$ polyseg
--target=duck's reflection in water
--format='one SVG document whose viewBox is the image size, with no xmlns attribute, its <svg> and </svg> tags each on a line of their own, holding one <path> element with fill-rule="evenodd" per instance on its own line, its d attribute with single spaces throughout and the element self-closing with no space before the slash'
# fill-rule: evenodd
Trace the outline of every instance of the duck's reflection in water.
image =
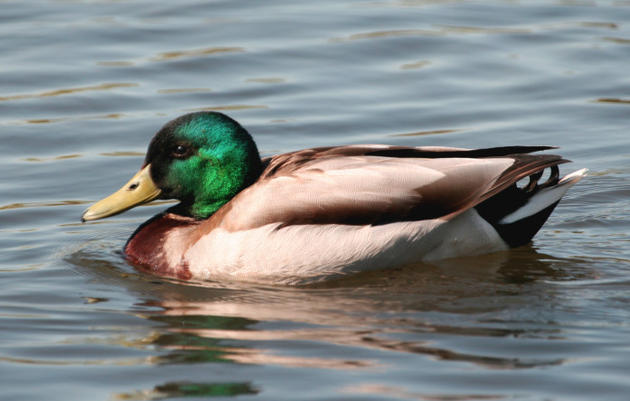
<svg viewBox="0 0 630 401">
<path fill-rule="evenodd" d="M 164 384 L 156 386 L 150 390 L 144 390 L 127 393 L 119 393 L 114 395 L 112 399 L 130 401 L 137 401 L 192 397 L 196 398 L 217 397 L 222 397 L 259 394 L 259 391 L 252 384 L 247 382 L 241 383 L 237 382 L 233 383 L 206 383 L 184 382 L 169 382 Z"/>
<path fill-rule="evenodd" d="M 156 324 L 153 332 L 141 342 L 157 351 L 150 363 L 158 365 L 189 364 L 242 364 L 307 368 L 386 371 L 392 367 L 390 357 L 383 358 L 383 352 L 401 355 L 419 355 L 438 361 L 471 364 L 486 369 L 521 369 L 558 365 L 566 362 L 563 353 L 546 352 L 564 337 L 560 325 L 555 323 L 555 295 L 558 281 L 573 280 L 587 274 L 578 261 L 553 258 L 539 253 L 529 246 L 516 250 L 473 258 L 453 259 L 434 264 L 367 273 L 305 287 L 263 287 L 238 283 L 183 283 L 167 281 L 142 274 L 121 281 L 144 300 L 133 313 Z M 209 383 L 168 382 L 143 392 L 149 398 L 164 398 L 155 394 L 187 395 L 212 393 L 251 394 L 259 390 L 249 382 Z M 542 350 L 531 353 L 533 343 Z"/>
<path fill-rule="evenodd" d="M 499 368 L 515 368 L 562 363 L 557 360 L 530 360 L 526 358 L 503 358 L 463 353 L 434 346 L 440 334 L 468 336 L 557 338 L 562 335 L 545 317 L 538 323 L 524 312 L 519 318 L 518 311 L 537 302 L 553 305 L 554 287 L 548 282 L 574 278 L 575 272 L 566 270 L 563 261 L 546 257 L 529 248 L 520 250 L 478 257 L 443 261 L 438 265 L 411 266 L 404 269 L 368 273 L 302 288 L 241 286 L 233 288 L 216 288 L 211 284 L 200 286 L 184 286 L 165 282 L 146 304 L 159 307 L 158 312 L 145 315 L 147 319 L 164 323 L 165 329 L 155 341 L 156 345 L 172 351 L 161 357 L 160 363 L 228 360 L 241 363 L 276 364 L 330 368 L 368 368 L 381 365 L 377 360 L 348 359 L 336 357 L 279 355 L 264 344 L 276 342 L 305 341 L 375 349 L 425 354 L 435 358 L 464 361 Z M 507 314 L 515 321 L 527 321 L 528 325 L 500 324 Z"/>
</svg>

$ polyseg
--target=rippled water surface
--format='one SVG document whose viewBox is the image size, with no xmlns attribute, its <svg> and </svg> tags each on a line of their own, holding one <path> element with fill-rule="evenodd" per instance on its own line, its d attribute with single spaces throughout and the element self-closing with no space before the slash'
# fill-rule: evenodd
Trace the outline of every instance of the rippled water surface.
<svg viewBox="0 0 630 401">
<path fill-rule="evenodd" d="M 0 1 L 0 288 L 0 386 L 3 400 L 141 400 L 239 396 L 269 400 L 627 400 L 630 393 L 630 202 L 630 3 L 626 1 L 251 1 L 4 1 Z M 264 287 L 233 283 L 187 284 L 167 281 L 137 271 L 125 263 L 120 251 L 127 237 L 142 222 L 166 205 L 140 207 L 116 218 L 83 225 L 78 220 L 86 205 L 118 188 L 140 167 L 147 142 L 161 125 L 182 113 L 205 109 L 221 110 L 239 120 L 253 135 L 265 155 L 312 146 L 357 143 L 477 147 L 522 144 L 556 145 L 573 163 L 562 170 L 589 167 L 591 174 L 571 190 L 531 245 L 509 252 L 362 275 L 309 288 Z"/>
</svg>

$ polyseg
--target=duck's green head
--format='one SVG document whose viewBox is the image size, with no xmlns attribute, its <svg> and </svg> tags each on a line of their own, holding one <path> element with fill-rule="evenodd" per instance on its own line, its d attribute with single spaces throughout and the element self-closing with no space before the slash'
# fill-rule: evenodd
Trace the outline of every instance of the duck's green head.
<svg viewBox="0 0 630 401">
<path fill-rule="evenodd" d="M 172 120 L 159 130 L 150 143 L 143 167 L 131 180 L 117 192 L 91 206 L 83 215 L 83 220 L 95 220 L 113 215 L 156 198 L 165 199 L 177 199 L 181 201 L 175 209 L 177 213 L 199 219 L 206 219 L 244 188 L 252 184 L 260 175 L 262 168 L 260 157 L 255 144 L 249 133 L 237 122 L 224 114 L 213 112 L 198 112 L 185 115 Z"/>
</svg>

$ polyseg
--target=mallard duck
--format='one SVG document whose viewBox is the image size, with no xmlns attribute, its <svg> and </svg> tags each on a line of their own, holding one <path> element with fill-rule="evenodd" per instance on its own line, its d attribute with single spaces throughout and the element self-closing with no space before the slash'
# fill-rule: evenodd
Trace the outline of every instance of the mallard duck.
<svg viewBox="0 0 630 401">
<path fill-rule="evenodd" d="M 551 149 L 546 146 L 516 146 L 475 149 L 443 147 L 409 147 L 382 145 L 356 145 L 314 148 L 261 158 L 250 133 L 237 122 L 224 114 L 215 112 L 196 112 L 176 118 L 162 127 L 150 142 L 144 163 L 138 173 L 118 191 L 88 208 L 81 217 L 84 222 L 114 215 L 154 199 L 178 199 L 179 203 L 143 223 L 127 241 L 124 250 L 128 262 L 159 275 L 198 280 L 243 280 L 273 283 L 302 283 L 360 271 L 405 265 L 424 261 L 494 252 L 526 244 L 541 227 L 566 191 L 586 174 L 586 168 L 560 178 L 558 165 L 568 161 L 556 155 L 530 153 Z M 543 172 L 548 169 L 550 178 L 542 180 Z"/>
</svg>

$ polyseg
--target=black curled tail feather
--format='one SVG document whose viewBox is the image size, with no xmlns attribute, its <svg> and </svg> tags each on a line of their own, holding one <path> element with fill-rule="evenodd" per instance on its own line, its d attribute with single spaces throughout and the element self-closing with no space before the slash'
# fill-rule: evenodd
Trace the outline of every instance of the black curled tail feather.
<svg viewBox="0 0 630 401">
<path fill-rule="evenodd" d="M 526 205 L 530 199 L 544 189 L 553 187 L 559 183 L 559 170 L 557 165 L 548 166 L 550 170 L 550 177 L 542 183 L 539 182 L 545 169 L 540 170 L 528 176 L 529 181 L 524 187 L 520 188 L 515 183 L 474 207 L 479 215 L 492 225 L 504 241 L 511 247 L 516 247 L 528 243 L 544 224 L 558 203 L 559 199 L 541 210 L 535 213 L 510 223 L 503 223 L 503 219 Z"/>
</svg>

